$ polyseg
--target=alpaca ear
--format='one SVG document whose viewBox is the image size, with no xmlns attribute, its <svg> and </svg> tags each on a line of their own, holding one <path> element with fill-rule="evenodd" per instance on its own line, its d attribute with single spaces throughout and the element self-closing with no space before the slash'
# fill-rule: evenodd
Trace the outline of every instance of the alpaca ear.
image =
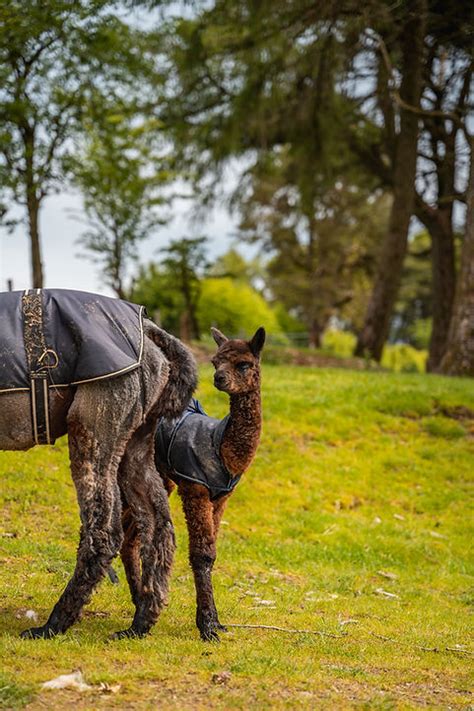
<svg viewBox="0 0 474 711">
<path fill-rule="evenodd" d="M 260 327 L 249 342 L 250 349 L 255 357 L 258 357 L 265 343 L 266 333 L 264 328 Z"/>
<path fill-rule="evenodd" d="M 224 342 L 225 342 L 229 339 L 218 329 L 213 327 L 211 327 L 211 333 L 215 341 L 219 348 Z"/>
</svg>

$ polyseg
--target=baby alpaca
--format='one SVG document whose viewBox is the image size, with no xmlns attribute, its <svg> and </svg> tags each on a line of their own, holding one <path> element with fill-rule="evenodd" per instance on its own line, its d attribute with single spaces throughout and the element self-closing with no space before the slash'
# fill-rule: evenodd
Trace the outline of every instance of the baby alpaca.
<svg viewBox="0 0 474 711">
<path fill-rule="evenodd" d="M 243 473 L 249 468 L 258 447 L 262 420 L 260 386 L 260 356 L 265 340 L 265 331 L 260 327 L 251 340 L 229 339 L 214 327 L 211 332 L 219 348 L 212 360 L 215 369 L 214 384 L 217 389 L 230 394 L 230 413 L 222 420 L 208 417 L 196 401 L 192 401 L 182 417 L 171 419 L 162 418 L 158 425 L 155 441 L 155 463 L 169 494 L 177 484 L 186 519 L 189 537 L 189 557 L 194 576 L 197 602 L 196 623 L 203 640 L 219 640 L 218 631 L 225 630 L 219 621 L 214 599 L 211 574 L 216 557 L 216 544 L 219 526 L 227 501 Z M 139 543 L 135 530 L 125 527 L 125 542 L 121 552 L 130 588 L 140 594 Z"/>
</svg>

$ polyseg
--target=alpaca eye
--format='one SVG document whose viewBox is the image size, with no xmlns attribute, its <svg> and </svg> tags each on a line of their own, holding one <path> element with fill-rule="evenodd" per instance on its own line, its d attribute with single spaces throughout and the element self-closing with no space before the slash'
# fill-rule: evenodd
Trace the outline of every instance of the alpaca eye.
<svg viewBox="0 0 474 711">
<path fill-rule="evenodd" d="M 245 362 L 241 362 L 236 365 L 236 368 L 240 373 L 244 373 L 251 367 L 249 363 Z"/>
</svg>

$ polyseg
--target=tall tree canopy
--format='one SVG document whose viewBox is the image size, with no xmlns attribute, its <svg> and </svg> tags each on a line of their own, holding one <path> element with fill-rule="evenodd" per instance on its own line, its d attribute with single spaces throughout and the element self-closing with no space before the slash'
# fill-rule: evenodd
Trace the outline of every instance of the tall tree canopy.
<svg viewBox="0 0 474 711">
<path fill-rule="evenodd" d="M 17 0 L 5 0 L 0 6 L 0 201 L 6 206 L 18 204 L 24 208 L 31 248 L 32 286 L 41 287 L 44 281 L 40 234 L 39 213 L 44 199 L 59 188 L 63 181 L 62 156 L 69 140 L 81 127 L 81 118 L 85 105 L 122 93 L 136 96 L 137 82 L 143 75 L 145 50 L 142 33 L 132 29 L 117 15 L 118 2 L 114 0 L 33 0 L 27 3 Z"/>
<path fill-rule="evenodd" d="M 394 202 L 381 246 L 374 284 L 356 349 L 380 360 L 401 278 L 411 216 L 422 216 L 433 240 L 433 330 L 430 363 L 439 362 L 450 316 L 454 278 L 452 234 L 452 202 L 463 197 L 463 186 L 453 186 L 452 173 L 460 174 L 457 146 L 461 127 L 468 109 L 467 97 L 471 74 L 469 28 L 473 10 L 465 4 L 427 0 L 391 4 L 376 0 L 360 5 L 348 1 L 308 4 L 300 0 L 268 2 L 218 0 L 193 4 L 194 15 L 179 19 L 168 33 L 172 101 L 166 110 L 185 161 L 191 166 L 201 194 L 208 198 L 220 183 L 221 167 L 236 156 L 257 164 L 269 152 L 284 146 L 296 165 L 297 183 L 308 215 L 319 198 L 323 200 L 322 181 L 329 192 L 343 170 L 347 185 L 372 178 L 372 190 L 378 187 L 393 192 Z"/>
<path fill-rule="evenodd" d="M 342 175 L 331 188 L 314 180 L 314 194 L 312 204 L 297 181 L 298 170 L 282 149 L 261 159 L 245 176 L 237 195 L 241 217 L 240 228 L 243 239 L 261 246 L 268 259 L 266 283 L 271 293 L 307 326 L 310 346 L 320 347 L 322 335 L 332 316 L 344 317 L 354 325 L 354 311 L 349 312 L 343 308 L 355 299 L 364 301 L 358 286 L 373 270 L 379 242 L 385 227 L 389 203 L 386 196 L 343 181 Z"/>
<path fill-rule="evenodd" d="M 103 105 L 100 117 L 92 115 L 84 124 L 84 129 L 76 151 L 67 160 L 68 171 L 74 184 L 81 190 L 88 229 L 79 240 L 86 250 L 90 258 L 101 265 L 105 283 L 111 287 L 119 298 L 125 298 L 129 290 L 130 266 L 138 257 L 138 244 L 150 235 L 156 226 L 164 223 L 166 216 L 162 208 L 164 200 L 162 188 L 170 182 L 173 172 L 166 168 L 167 163 L 160 153 L 159 132 L 154 122 L 143 120 L 138 122 L 136 114 L 132 114 L 132 120 L 119 111 L 121 107 L 113 107 L 107 111 Z"/>
<path fill-rule="evenodd" d="M 418 70 L 421 74 L 419 106 L 403 97 L 404 74 L 397 61 L 401 44 L 397 37 L 397 23 L 391 28 L 375 26 L 379 31 L 365 33 L 369 61 L 378 69 L 375 96 L 363 92 L 360 116 L 363 121 L 372 123 L 371 133 L 365 132 L 360 141 L 351 133 L 351 143 L 363 163 L 396 195 L 398 188 L 394 169 L 401 144 L 402 115 L 406 116 L 417 133 L 417 160 L 415 183 L 415 203 L 411 211 L 424 223 L 432 238 L 432 296 L 433 326 L 430 343 L 429 369 L 436 369 L 444 351 L 453 298 L 455 280 L 453 206 L 456 200 L 464 200 L 466 165 L 466 142 L 462 139 L 466 116 L 469 109 L 469 89 L 472 79 L 472 64 L 470 31 L 473 15 L 472 8 L 455 2 L 447 3 L 428 2 L 425 8 L 425 29 L 423 35 L 423 51 L 418 58 Z M 359 337 L 358 351 L 367 350 L 373 353 L 380 348 L 381 324 L 385 323 L 391 307 L 386 309 L 386 317 L 379 319 L 384 310 L 379 299 L 389 289 L 395 294 L 400 276 L 399 268 L 406 250 L 406 231 L 402 230 L 391 241 L 387 233 L 386 248 L 391 243 L 398 255 L 381 261 L 379 278 L 376 282 L 364 329 Z M 360 84 L 366 73 L 366 62 L 361 59 L 360 66 L 354 65 L 354 81 Z M 405 74 L 410 82 L 415 64 L 413 57 L 406 65 Z M 408 21 L 414 5 L 399 6 Z M 389 266 L 392 277 L 385 286 L 382 273 L 388 271 L 383 265 Z M 400 183 L 401 191 L 412 190 L 412 182 Z"/>
</svg>

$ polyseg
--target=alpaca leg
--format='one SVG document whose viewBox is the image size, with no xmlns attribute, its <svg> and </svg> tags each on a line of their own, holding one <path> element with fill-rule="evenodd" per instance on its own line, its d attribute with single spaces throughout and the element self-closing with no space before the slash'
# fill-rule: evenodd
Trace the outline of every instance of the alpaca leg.
<svg viewBox="0 0 474 711">
<path fill-rule="evenodd" d="M 176 485 L 171 479 L 166 476 L 165 476 L 160 473 L 161 479 L 162 477 L 163 484 L 168 495 L 170 497 L 172 493 L 176 487 Z"/>
<path fill-rule="evenodd" d="M 134 435 L 128 444 L 120 469 L 119 482 L 129 507 L 136 533 L 129 533 L 128 542 L 122 553 L 125 557 L 126 570 L 136 609 L 131 628 L 115 633 L 114 638 L 143 636 L 147 634 L 157 619 L 167 600 L 169 580 L 175 545 L 174 532 L 170 515 L 167 494 L 153 464 L 154 438 L 154 422 L 143 425 Z M 140 545 L 141 574 L 139 577 L 139 567 L 136 553 L 138 540 Z"/>
<path fill-rule="evenodd" d="M 125 571 L 133 602 L 135 606 L 138 604 L 139 596 L 141 592 L 141 576 L 140 553 L 140 539 L 136 523 L 130 508 L 126 508 L 122 516 L 122 523 L 124 534 L 124 538 L 120 554 Z"/>
<path fill-rule="evenodd" d="M 124 568 L 131 593 L 132 601 L 137 605 L 138 596 L 141 586 L 140 542 L 137 526 L 127 502 L 124 499 L 122 502 L 124 511 L 122 518 L 122 522 L 124 533 L 124 539 L 121 550 L 121 557 Z M 167 477 L 160 475 L 167 493 L 169 497 L 176 486 L 172 480 Z"/>
<path fill-rule="evenodd" d="M 212 570 L 216 557 L 216 540 L 213 516 L 213 505 L 209 498 L 207 490 L 200 486 L 184 484 L 180 484 L 177 489 L 181 497 L 187 524 L 189 539 L 189 557 L 194 576 L 196 593 L 196 623 L 202 639 L 206 641 L 218 641 L 218 617 L 214 599 L 212 583 Z"/>
<path fill-rule="evenodd" d="M 214 529 L 216 537 L 217 537 L 220 526 L 221 520 L 227 504 L 228 499 L 230 496 L 230 494 L 220 498 L 216 501 L 213 502 L 213 517 Z"/>
<path fill-rule="evenodd" d="M 218 534 L 223 513 L 226 507 L 227 501 L 230 495 L 222 497 L 213 503 L 213 512 L 214 534 L 217 546 L 217 538 Z M 220 631 L 224 632 L 228 632 L 226 625 L 222 625 L 217 616 L 217 627 Z M 217 549 L 216 552 L 217 555 Z"/>
<path fill-rule="evenodd" d="M 44 626 L 24 631 L 22 637 L 42 637 L 47 638 L 66 631 L 79 617 L 83 607 L 89 600 L 93 590 L 102 577 L 106 574 L 113 559 L 119 550 L 122 541 L 121 506 L 120 493 L 117 482 L 118 466 L 124 450 L 134 418 L 130 412 L 123 412 L 123 402 L 120 416 L 106 422 L 101 405 L 108 394 L 110 400 L 110 388 L 102 387 L 104 391 L 99 401 L 90 395 L 94 393 L 94 388 L 79 388 L 69 415 L 69 443 L 72 475 L 79 503 L 82 526 L 75 570 L 71 579 Z M 119 400 L 128 392 L 125 386 Z M 113 393 L 117 397 L 117 387 Z"/>
</svg>

